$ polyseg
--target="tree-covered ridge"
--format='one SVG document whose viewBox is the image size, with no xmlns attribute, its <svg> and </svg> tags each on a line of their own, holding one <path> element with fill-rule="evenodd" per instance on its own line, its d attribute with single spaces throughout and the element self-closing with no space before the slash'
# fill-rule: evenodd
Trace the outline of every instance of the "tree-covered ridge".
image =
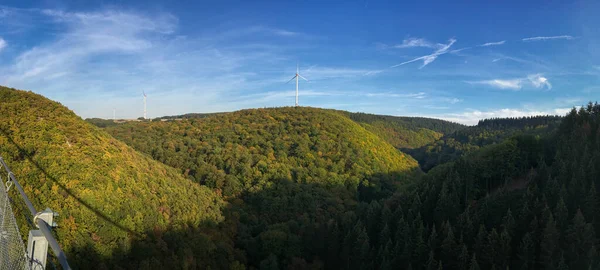
<svg viewBox="0 0 600 270">
<path fill-rule="evenodd" d="M 181 115 L 165 116 L 154 118 L 153 120 L 168 120 L 185 119 L 197 118 L 196 119 L 202 118 L 219 115 L 229 113 L 227 112 L 218 112 L 216 113 L 189 113 Z"/>
<path fill-rule="evenodd" d="M 558 116 L 534 116 L 532 117 L 510 118 L 487 119 L 479 121 L 478 125 L 461 129 L 446 135 L 434 142 L 416 149 L 404 149 L 404 151 L 410 154 L 419 161 L 421 167 L 425 172 L 438 165 L 453 160 L 463 155 L 477 150 L 484 146 L 499 143 L 510 137 L 521 134 L 542 135 L 548 134 L 556 130 L 562 118 Z"/>
<path fill-rule="evenodd" d="M 117 125 L 120 123 L 118 123 L 111 119 L 112 120 L 97 118 L 86 118 L 85 121 L 94 125 L 101 128 L 104 128 L 110 126 Z"/>
<path fill-rule="evenodd" d="M 61 214 L 56 222 L 60 225 L 56 230 L 59 242 L 67 254 L 72 266 L 79 268 L 102 267 L 101 259 L 96 261 L 90 255 L 96 253 L 100 258 L 109 258 L 117 253 L 130 250 L 133 241 L 139 241 L 150 235 L 156 239 L 161 239 L 152 232 L 175 230 L 184 231 L 209 224 L 215 224 L 224 220 L 221 213 L 222 201 L 212 190 L 193 183 L 174 170 L 139 153 L 91 124 L 87 123 L 63 106 L 34 93 L 0 87 L 0 154 L 8 163 L 37 209 L 48 207 Z M 23 204 L 16 193 L 11 193 L 17 208 L 22 208 Z M 148 251 L 164 249 L 166 244 L 146 246 Z M 28 228 L 26 220 L 22 218 L 20 223 L 25 236 Z M 138 256 L 129 260 L 134 261 L 151 259 Z"/>
<path fill-rule="evenodd" d="M 412 149 L 421 147 L 434 142 L 446 134 L 465 128 L 464 125 L 459 124 L 437 119 L 414 117 L 401 117 L 360 113 L 346 113 L 351 119 L 361 124 L 368 130 L 374 133 L 387 141 L 395 147 L 399 149 Z"/>
<path fill-rule="evenodd" d="M 288 107 L 280 108 L 244 110 L 201 119 L 185 119 L 181 121 L 157 122 L 134 122 L 107 128 L 108 132 L 137 149 L 168 165 L 179 169 L 186 175 L 197 182 L 222 191 L 225 196 L 235 195 L 245 190 L 260 189 L 274 181 L 287 180 L 299 183 L 314 183 L 326 186 L 344 186 L 349 190 L 356 190 L 360 186 L 381 188 L 379 181 L 394 182 L 414 176 L 419 170 L 415 160 L 399 151 L 339 112 L 312 108 Z M 381 174 L 394 175 L 394 179 L 380 179 Z"/>
<path fill-rule="evenodd" d="M 571 111 L 562 121 L 557 136 L 517 135 L 498 144 L 485 147 L 455 161 L 436 167 L 412 188 L 401 191 L 389 199 L 359 204 L 353 218 L 338 219 L 329 226 L 327 239 L 338 239 L 327 244 L 327 248 L 338 248 L 337 259 L 341 269 L 598 269 L 600 261 L 596 236 L 600 230 L 600 211 L 597 190 L 600 180 L 600 105 L 591 104 L 586 108 Z"/>
</svg>

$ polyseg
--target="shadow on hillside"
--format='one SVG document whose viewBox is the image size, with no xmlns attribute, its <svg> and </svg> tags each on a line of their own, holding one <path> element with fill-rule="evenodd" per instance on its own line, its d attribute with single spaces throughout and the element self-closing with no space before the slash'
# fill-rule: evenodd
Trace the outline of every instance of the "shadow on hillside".
<svg viewBox="0 0 600 270">
<path fill-rule="evenodd" d="M 112 254 L 108 256 L 100 254 L 91 243 L 73 248 L 68 255 L 77 268 L 114 269 L 243 269 L 233 267 L 238 264 L 246 265 L 246 269 L 258 269 L 266 261 L 275 260 L 279 269 L 335 269 L 337 262 L 327 258 L 336 258 L 343 237 L 338 239 L 336 243 L 331 242 L 331 224 L 356 219 L 355 211 L 363 210 L 369 200 L 391 196 L 393 188 L 399 186 L 389 182 L 399 178 L 399 173 L 371 175 L 368 179 L 377 179 L 372 186 L 360 186 L 354 190 L 342 185 L 325 186 L 318 184 L 301 184 L 286 180 L 275 181 L 268 187 L 258 191 L 244 193 L 236 197 L 229 198 L 228 205 L 222 210 L 226 219 L 219 224 L 205 224 L 198 228 L 172 231 L 150 231 L 145 233 L 147 238 L 132 240 L 128 249 L 113 250 Z"/>
<path fill-rule="evenodd" d="M 418 148 L 400 148 L 399 150 L 413 157 L 419 164 L 419 166 L 423 172 L 427 172 L 434 167 L 457 159 L 463 154 L 462 151 L 455 150 L 443 145 L 441 152 L 431 151 L 431 147 L 436 145 L 429 144 Z"/>
<path fill-rule="evenodd" d="M 20 156 L 28 160 L 32 164 L 49 179 L 67 194 L 73 198 L 79 203 L 99 217 L 114 226 L 121 230 L 126 232 L 132 236 L 140 236 L 139 234 L 132 230 L 118 223 L 118 222 L 99 210 L 95 208 L 89 203 L 81 199 L 63 184 L 61 183 L 43 167 L 37 162 L 33 159 L 33 155 L 27 151 L 22 147 L 15 142 L 8 132 L 3 129 L 0 129 L 0 133 L 7 138 L 9 142 L 18 149 Z M 41 209 L 36 209 L 39 211 Z"/>
</svg>

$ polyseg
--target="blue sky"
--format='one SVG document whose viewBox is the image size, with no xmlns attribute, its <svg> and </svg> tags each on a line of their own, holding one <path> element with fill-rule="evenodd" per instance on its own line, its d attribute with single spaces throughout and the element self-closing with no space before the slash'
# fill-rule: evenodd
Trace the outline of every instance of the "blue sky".
<svg viewBox="0 0 600 270">
<path fill-rule="evenodd" d="M 300 64 L 300 73 L 311 82 L 300 82 L 300 105 L 393 115 L 435 117 L 470 124 L 482 118 L 564 113 L 571 107 L 598 100 L 600 93 L 600 4 L 595 1 L 503 1 L 494 4 L 465 2 L 456 4 L 449 1 L 409 3 L 398 1 L 188 1 L 180 4 L 175 1 L 101 2 L 51 0 L 34 2 L 8 0 L 0 4 L 0 85 L 34 91 L 62 103 L 83 117 L 112 118 L 114 108 L 118 118 L 136 118 L 143 114 L 142 90 L 148 94 L 148 117 L 196 112 L 229 111 L 248 108 L 294 105 L 294 83 L 284 83 L 294 76 L 296 64 Z"/>
</svg>

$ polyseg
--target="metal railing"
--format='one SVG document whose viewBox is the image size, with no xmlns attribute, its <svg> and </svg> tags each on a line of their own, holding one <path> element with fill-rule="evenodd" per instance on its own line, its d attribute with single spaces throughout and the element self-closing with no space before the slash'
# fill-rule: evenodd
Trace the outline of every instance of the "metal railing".
<svg viewBox="0 0 600 270">
<path fill-rule="evenodd" d="M 50 228 L 55 226 L 55 224 L 48 224 L 48 220 L 47 216 L 49 215 L 49 222 L 53 223 L 52 220 L 53 213 L 48 209 L 42 212 L 38 212 L 28 198 L 23 189 L 10 169 L 3 159 L 4 158 L 0 157 L 0 162 L 7 172 L 10 179 L 8 179 L 6 188 L 10 187 L 9 183 L 16 187 L 30 212 L 33 218 L 33 222 L 39 229 L 41 233 L 53 251 L 58 261 L 61 265 L 63 269 L 71 269 L 69 265 L 65 254 L 60 247 L 54 236 L 52 234 Z M 36 248 L 28 247 L 28 254 L 23 251 L 23 258 L 25 258 L 30 268 L 34 258 L 33 254 Z M 6 200 L 8 206 L 1 210 L 6 212 L 7 208 L 10 210 L 10 205 L 8 201 L 8 188 L 5 192 L 7 197 Z M 3 215 L 0 222 L 4 223 L 7 216 Z M 20 238 L 20 235 L 17 227 L 17 234 L 22 246 L 23 244 Z M 14 216 L 12 216 L 14 226 L 16 226 L 16 222 L 14 222 Z M 4 249 L 6 246 L 0 246 L 0 249 Z M 0 262 L 3 262 L 3 258 L 0 257 Z M 30 246 L 32 243 L 31 238 L 29 242 Z M 31 231 L 29 236 L 32 237 Z M 32 245 L 36 245 L 34 241 Z M 0 231 L 0 238 L 2 236 Z M 45 259 L 43 264 L 45 265 Z"/>
</svg>

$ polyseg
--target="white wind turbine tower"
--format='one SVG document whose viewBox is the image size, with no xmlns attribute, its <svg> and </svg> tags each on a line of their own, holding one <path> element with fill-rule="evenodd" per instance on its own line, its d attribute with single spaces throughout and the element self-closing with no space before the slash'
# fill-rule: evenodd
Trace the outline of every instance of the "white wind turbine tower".
<svg viewBox="0 0 600 270">
<path fill-rule="evenodd" d="M 308 82 L 308 80 L 299 74 L 299 69 L 297 64 L 297 70 L 295 75 L 291 80 L 286 83 L 288 83 L 295 79 L 296 81 L 296 88 L 295 105 L 296 107 L 299 106 L 298 99 L 298 94 L 299 78 L 301 78 Z"/>
<path fill-rule="evenodd" d="M 147 115 L 146 104 L 147 94 L 146 96 L 145 91 L 143 91 L 144 101 L 144 110 L 143 115 L 144 119 L 147 119 Z"/>
</svg>

